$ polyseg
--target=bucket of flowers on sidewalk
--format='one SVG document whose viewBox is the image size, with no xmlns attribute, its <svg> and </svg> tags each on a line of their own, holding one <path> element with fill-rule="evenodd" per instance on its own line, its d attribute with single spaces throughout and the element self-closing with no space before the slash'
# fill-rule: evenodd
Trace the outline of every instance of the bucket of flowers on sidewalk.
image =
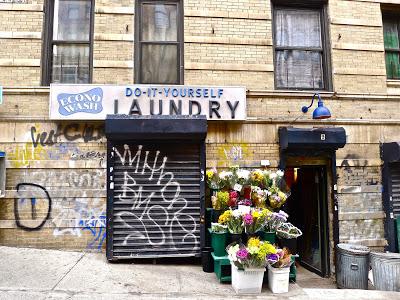
<svg viewBox="0 0 400 300">
<path fill-rule="evenodd" d="M 281 170 L 275 171 L 257 169 L 251 170 L 241 169 L 235 166 L 226 171 L 219 172 L 214 168 L 207 171 L 207 183 L 210 190 L 212 208 L 209 208 L 213 217 L 210 231 L 214 250 L 213 257 L 223 264 L 231 264 L 231 277 L 232 285 L 236 293 L 260 293 L 266 268 L 268 267 L 270 289 L 275 293 L 281 293 L 288 290 L 290 266 L 294 259 L 289 250 L 282 245 L 278 247 L 276 242 L 285 239 L 295 240 L 301 235 L 301 231 L 293 225 L 287 221 L 289 216 L 281 209 L 290 194 L 284 182 L 284 174 Z M 222 283 L 222 271 L 217 267 L 215 272 Z M 225 273 L 224 282 L 229 277 Z"/>
</svg>

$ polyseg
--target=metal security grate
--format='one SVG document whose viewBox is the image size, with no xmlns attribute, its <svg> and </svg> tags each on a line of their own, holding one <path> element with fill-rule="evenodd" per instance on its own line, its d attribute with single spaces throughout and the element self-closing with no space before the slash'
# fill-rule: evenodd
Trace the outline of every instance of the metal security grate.
<svg viewBox="0 0 400 300">
<path fill-rule="evenodd" d="M 175 143 L 139 144 L 127 143 L 113 144 L 111 153 L 110 190 L 112 201 L 109 218 L 112 246 L 111 244 L 112 259 L 127 258 L 164 257 L 185 256 L 198 256 L 200 252 L 200 184 L 201 180 L 200 153 L 200 144 L 191 144 L 183 142 Z"/>
<path fill-rule="evenodd" d="M 391 164 L 390 165 L 390 173 L 391 187 L 392 195 L 393 213 L 395 217 L 400 216 L 400 163 L 393 163 Z"/>
</svg>

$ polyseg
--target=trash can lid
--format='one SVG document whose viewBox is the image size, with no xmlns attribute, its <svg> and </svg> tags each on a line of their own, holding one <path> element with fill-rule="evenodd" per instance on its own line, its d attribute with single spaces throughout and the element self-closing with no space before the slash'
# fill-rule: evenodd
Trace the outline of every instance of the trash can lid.
<svg viewBox="0 0 400 300">
<path fill-rule="evenodd" d="M 367 255 L 370 253 L 370 249 L 368 247 L 360 245 L 350 244 L 340 243 L 342 244 L 337 244 L 337 249 L 338 247 L 339 251 L 346 252 L 350 254 L 357 255 Z"/>
</svg>

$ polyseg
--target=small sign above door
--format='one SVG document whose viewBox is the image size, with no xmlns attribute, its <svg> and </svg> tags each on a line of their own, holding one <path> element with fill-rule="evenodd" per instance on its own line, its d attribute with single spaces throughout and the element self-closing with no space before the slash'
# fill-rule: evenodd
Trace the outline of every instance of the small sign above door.
<svg viewBox="0 0 400 300">
<path fill-rule="evenodd" d="M 208 120 L 246 120 L 246 87 L 221 87 L 199 86 L 174 86 L 152 85 L 125 85 L 61 84 L 51 84 L 50 89 L 50 120 L 105 120 L 107 114 L 143 115 L 206 115 Z"/>
</svg>

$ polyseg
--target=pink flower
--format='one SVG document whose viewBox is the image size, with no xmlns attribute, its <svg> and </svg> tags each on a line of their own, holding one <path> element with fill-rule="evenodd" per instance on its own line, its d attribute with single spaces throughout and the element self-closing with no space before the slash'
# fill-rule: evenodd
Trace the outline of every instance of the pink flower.
<svg viewBox="0 0 400 300">
<path fill-rule="evenodd" d="M 248 214 L 243 215 L 243 220 L 245 225 L 251 225 L 253 222 L 253 217 L 250 213 L 246 213 Z"/>
<path fill-rule="evenodd" d="M 237 258 L 243 260 L 248 258 L 249 253 L 244 247 L 243 249 L 239 249 L 236 253 Z"/>
</svg>

